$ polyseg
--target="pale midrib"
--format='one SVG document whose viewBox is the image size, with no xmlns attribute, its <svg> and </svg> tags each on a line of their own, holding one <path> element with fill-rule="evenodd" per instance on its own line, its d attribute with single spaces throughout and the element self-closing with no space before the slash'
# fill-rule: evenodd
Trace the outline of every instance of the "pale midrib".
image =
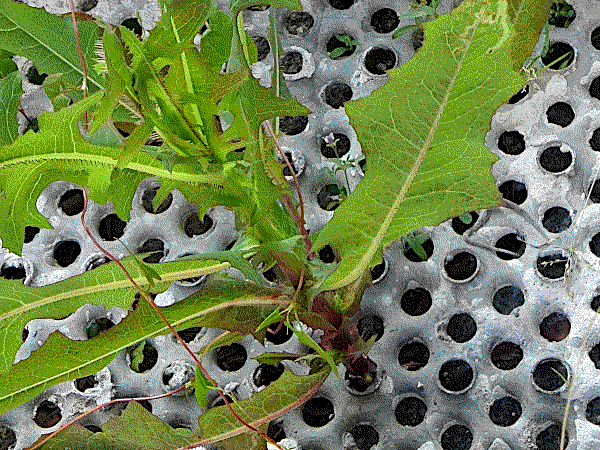
<svg viewBox="0 0 600 450">
<path fill-rule="evenodd" d="M 180 324 L 222 309 L 231 307 L 250 306 L 269 306 L 269 305 L 286 307 L 290 300 L 289 297 L 280 298 L 254 298 L 245 299 L 238 301 L 230 301 L 225 303 L 219 304 L 171 323 L 172 327 L 176 327 Z M 0 402 L 14 396 L 50 382 L 56 379 L 69 374 L 93 364 L 119 352 L 131 346 L 132 341 L 118 348 L 105 353 L 105 354 L 94 359 L 85 361 L 85 363 L 62 372 L 46 379 L 0 397 Z M 164 326 L 136 340 L 136 342 L 153 337 L 168 330 L 168 326 Z"/>
<path fill-rule="evenodd" d="M 95 164 L 111 165 L 116 167 L 117 161 L 113 158 L 97 155 L 93 155 L 78 153 L 45 153 L 41 155 L 32 155 L 24 157 L 16 158 L 0 163 L 0 169 L 14 165 L 35 163 L 35 159 L 40 160 L 39 164 L 50 160 L 59 161 L 83 161 Z M 175 181 L 194 183 L 219 185 L 224 181 L 220 175 L 196 174 L 179 173 L 175 172 L 171 173 L 165 169 L 157 168 L 137 163 L 128 163 L 125 169 L 136 170 L 134 171 L 150 174 Z"/>
<path fill-rule="evenodd" d="M 438 109 L 438 112 L 432 125 L 429 135 L 424 143 L 414 166 L 407 178 L 399 194 L 393 204 L 389 212 L 367 250 L 356 264 L 355 269 L 339 281 L 329 286 L 328 289 L 332 290 L 339 289 L 350 284 L 358 278 L 371 261 L 384 237 L 407 193 L 428 151 L 434 137 L 447 104 L 454 85 L 459 74 L 473 39 L 471 38 L 462 55 L 462 57 L 459 61 L 453 77 L 449 85 L 445 96 Z M 472 38 L 475 34 L 479 23 L 475 21 Z"/>
<path fill-rule="evenodd" d="M 0 322 L 28 311 L 34 309 L 44 306 L 69 298 L 83 296 L 90 294 L 120 289 L 129 287 L 133 287 L 129 280 L 120 280 L 113 282 L 107 283 L 100 285 L 85 287 L 43 298 L 39 300 L 19 307 L 0 315 Z M 223 270 L 231 266 L 229 263 L 222 263 L 217 265 L 205 267 L 200 269 L 188 269 L 181 271 L 161 275 L 161 282 L 167 282 L 206 274 L 204 272 L 212 273 L 216 270 Z M 134 278 L 134 280 L 139 286 L 143 286 L 147 285 L 147 281 L 145 277 Z"/>
</svg>

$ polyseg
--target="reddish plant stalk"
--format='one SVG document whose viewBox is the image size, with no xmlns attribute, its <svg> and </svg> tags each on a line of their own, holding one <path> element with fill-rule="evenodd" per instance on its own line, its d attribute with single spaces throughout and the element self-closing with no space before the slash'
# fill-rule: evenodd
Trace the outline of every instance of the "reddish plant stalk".
<svg viewBox="0 0 600 450">
<path fill-rule="evenodd" d="M 81 88 L 83 92 L 84 99 L 87 98 L 88 91 L 87 84 L 87 70 L 85 62 L 80 43 L 80 38 L 77 23 L 77 19 L 75 13 L 73 0 L 69 0 L 71 12 L 71 16 L 75 33 L 76 45 L 82 68 L 83 78 Z M 88 120 L 87 111 L 85 111 L 84 116 L 84 129 L 87 133 Z"/>
<path fill-rule="evenodd" d="M 99 405 L 74 418 L 53 432 L 41 441 L 28 449 L 29 450 L 35 450 L 47 442 L 61 431 L 73 424 L 82 418 L 100 409 L 115 403 L 121 403 L 135 400 L 136 401 L 152 400 L 170 396 L 185 389 L 186 385 L 184 385 L 172 391 L 155 396 L 147 397 L 133 397 L 114 399 Z"/>
<path fill-rule="evenodd" d="M 298 214 L 290 197 L 286 195 L 284 199 L 286 206 L 292 217 L 296 223 L 300 233 L 303 236 L 306 247 L 307 258 L 310 262 L 314 257 L 314 253 L 311 253 L 312 244 L 308 236 L 308 233 L 305 228 L 305 219 L 304 204 L 298 181 L 294 170 L 290 162 L 281 148 L 270 124 L 269 121 L 265 121 L 267 127 L 276 145 L 281 156 L 292 175 L 300 205 L 300 217 Z"/>
<path fill-rule="evenodd" d="M 146 300 L 167 326 L 171 332 L 180 342 L 191 356 L 206 377 L 216 389 L 217 384 L 210 376 L 193 352 L 169 322 L 164 315 L 156 305 L 146 291 L 142 290 L 133 279 L 123 264 L 111 254 L 101 247 L 92 234 L 85 223 L 84 217 L 87 210 L 88 198 L 87 191 L 85 188 L 83 192 L 84 198 L 84 205 L 81 217 L 82 224 L 86 232 L 96 247 L 109 258 L 118 265 L 120 269 L 124 272 L 130 282 Z M 259 433 L 269 442 L 276 446 L 278 449 L 283 450 L 280 446 L 263 432 L 253 427 L 243 420 L 233 409 L 223 393 L 217 389 L 224 401 L 227 407 L 237 420 L 250 430 Z"/>
</svg>

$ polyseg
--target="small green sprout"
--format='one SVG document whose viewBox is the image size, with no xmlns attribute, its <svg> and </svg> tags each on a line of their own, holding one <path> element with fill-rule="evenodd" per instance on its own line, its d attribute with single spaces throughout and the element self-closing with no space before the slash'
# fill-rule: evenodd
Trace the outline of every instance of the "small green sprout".
<svg viewBox="0 0 600 450">
<path fill-rule="evenodd" d="M 392 39 L 396 39 L 409 31 L 421 28 L 423 23 L 433 20 L 439 17 L 437 12 L 437 8 L 441 1 L 442 0 L 432 0 L 429 5 L 415 0 L 410 6 L 412 9 L 408 12 L 398 17 L 400 20 L 405 19 L 415 19 L 415 23 L 398 28 L 392 35 Z"/>
<path fill-rule="evenodd" d="M 333 38 L 338 41 L 338 45 L 329 53 L 330 58 L 336 60 L 341 59 L 343 55 L 347 52 L 353 53 L 360 44 L 356 41 L 349 35 L 344 33 L 345 34 L 334 34 Z"/>
<path fill-rule="evenodd" d="M 426 261 L 428 259 L 428 255 L 423 247 L 423 245 L 429 238 L 424 232 L 414 231 L 401 238 L 402 246 L 405 252 L 411 248 L 422 261 Z"/>
</svg>

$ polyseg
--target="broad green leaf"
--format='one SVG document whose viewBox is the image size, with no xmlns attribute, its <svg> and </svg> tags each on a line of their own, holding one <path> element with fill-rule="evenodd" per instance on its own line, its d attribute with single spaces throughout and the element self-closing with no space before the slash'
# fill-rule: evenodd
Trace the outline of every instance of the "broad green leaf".
<svg viewBox="0 0 600 450">
<path fill-rule="evenodd" d="M 272 7 L 269 12 L 269 25 L 268 38 L 273 56 L 274 60 L 274 65 L 271 80 L 271 91 L 275 97 L 282 98 L 287 100 L 291 99 L 291 95 L 287 87 L 280 65 L 280 60 L 284 52 L 277 31 L 277 27 L 278 23 L 275 19 Z M 278 121 L 276 130 L 275 128 L 275 134 L 278 130 Z"/>
<path fill-rule="evenodd" d="M 501 204 L 501 198 L 490 172 L 491 165 L 498 159 L 484 146 L 484 138 L 492 116 L 499 106 L 522 87 L 524 81 L 512 67 L 510 52 L 513 36 L 513 25 L 502 11 L 503 0 L 494 0 L 488 6 L 472 0 L 466 0 L 451 13 L 426 24 L 424 45 L 410 61 L 397 69 L 389 71 L 390 81 L 369 97 L 346 103 L 346 109 L 369 164 L 369 170 L 353 194 L 336 209 L 334 216 L 315 239 L 315 250 L 329 243 L 340 253 L 341 261 L 336 270 L 323 286 L 323 290 L 335 290 L 352 283 L 371 267 L 381 261 L 383 249 L 392 241 L 419 227 L 433 226 L 467 211 L 482 209 Z M 342 312 L 351 305 L 340 305 Z"/>
<path fill-rule="evenodd" d="M 132 133 L 125 139 L 123 150 L 117 162 L 117 167 L 122 169 L 128 165 L 136 154 L 146 142 L 153 130 L 154 124 L 149 120 L 144 118 L 142 123 L 136 127 Z"/>
<path fill-rule="evenodd" d="M 295 330 L 290 322 L 286 321 L 285 323 L 288 328 L 298 337 L 299 342 L 304 344 L 315 350 L 322 359 L 327 362 L 337 377 L 340 378 L 337 370 L 336 363 L 333 356 L 331 352 L 326 352 L 305 332 Z"/>
<path fill-rule="evenodd" d="M 65 89 L 62 72 L 49 75 L 45 78 L 42 84 L 45 93 L 52 103 L 54 112 L 56 112 L 68 106 L 71 99 L 69 98 L 63 93 Z"/>
<path fill-rule="evenodd" d="M 8 75 L 0 81 L 0 103 L 3 107 L 0 111 L 1 118 L 0 135 L 0 145 L 5 145 L 14 142 L 18 135 L 18 128 L 17 115 L 20 103 L 21 95 L 23 94 L 22 85 L 22 81 L 19 73 L 16 71 Z"/>
<path fill-rule="evenodd" d="M 142 405 L 135 401 L 130 401 L 123 412 L 118 416 L 112 418 L 102 426 L 102 432 L 94 433 L 78 423 L 73 424 L 51 439 L 40 448 L 43 450 L 170 450 L 198 442 L 198 431 L 181 428 L 173 428 L 145 409 Z"/>
<path fill-rule="evenodd" d="M 392 39 L 395 39 L 404 34 L 414 29 L 419 28 L 417 25 L 407 25 L 397 29 L 392 35 Z"/>
<path fill-rule="evenodd" d="M 279 379 L 251 397 L 231 405 L 234 411 L 248 423 L 255 427 L 265 424 L 305 402 L 317 391 L 328 376 L 330 372 L 329 368 L 324 368 L 316 374 L 305 376 L 295 376 L 287 367 Z M 247 448 L 250 442 L 230 441 L 228 440 L 243 434 L 248 431 L 231 413 L 225 404 L 208 410 L 199 417 L 199 424 L 202 431 L 201 438 L 201 445 L 215 442 L 219 442 L 219 447 L 225 450 Z M 252 436 L 245 435 L 239 437 L 248 441 Z M 264 441 L 261 437 L 264 446 Z"/>
<path fill-rule="evenodd" d="M 514 25 L 515 34 L 511 44 L 511 56 L 513 60 L 513 70 L 520 71 L 524 63 L 531 55 L 533 48 L 537 43 L 542 29 L 550 16 L 550 8 L 553 0 L 507 0 L 507 9 L 498 11 L 500 15 L 508 13 L 510 20 Z"/>
<path fill-rule="evenodd" d="M 0 0 L 0 48 L 29 59 L 34 63 L 40 73 L 44 72 L 50 75 L 63 72 L 63 84 L 69 88 L 76 88 L 82 84 L 83 73 L 75 41 L 75 34 L 70 17 L 58 17 L 48 13 L 43 8 L 35 8 L 10 0 Z M 96 62 L 95 46 L 98 39 L 98 25 L 92 21 L 78 22 L 78 28 L 81 48 L 87 68 L 89 94 L 93 94 L 101 88 L 103 83 L 102 77 L 92 69 Z"/>
<path fill-rule="evenodd" d="M 9 74 L 17 70 L 17 66 L 12 59 L 13 54 L 5 50 L 0 50 L 0 78 L 4 78 Z"/>
<path fill-rule="evenodd" d="M 154 287 L 154 280 L 161 281 L 161 277 L 160 276 L 155 269 L 154 269 L 148 264 L 140 260 L 140 258 L 132 253 L 125 245 L 120 239 L 118 239 L 121 244 L 125 247 L 127 251 L 134 260 L 136 264 L 147 281 L 150 287 Z"/>
<path fill-rule="evenodd" d="M 230 263 L 232 267 L 234 267 L 238 269 L 250 280 L 258 284 L 262 284 L 262 282 L 256 271 L 248 261 L 244 257 L 249 253 L 246 251 L 235 251 L 231 250 L 227 251 L 214 252 L 202 254 L 191 255 L 179 258 L 180 261 L 201 260 L 217 260 Z"/>
<path fill-rule="evenodd" d="M 0 336 L 4 345 L 1 359 L 0 386 L 0 414 L 24 403 L 55 384 L 95 373 L 103 368 L 121 351 L 142 340 L 169 333 L 169 329 L 145 300 L 140 298 L 137 308 L 129 313 L 122 322 L 93 338 L 86 341 L 71 341 L 59 332 L 52 333 L 43 345 L 26 359 L 12 365 L 14 356 L 20 346 L 23 327 L 34 318 L 59 318 L 88 303 L 105 305 L 107 309 L 116 306 L 129 309 L 133 303 L 135 290 L 117 265 L 109 264 L 56 284 L 34 289 L 22 285 L 20 281 L 0 280 L 0 325 Z M 289 305 L 290 298 L 273 289 L 233 280 L 228 282 L 206 282 L 199 291 L 183 301 L 160 309 L 175 329 L 199 326 L 230 329 L 244 335 L 251 334 L 261 341 L 265 338 L 265 331 L 255 333 L 256 327 L 278 306 L 285 308 Z M 190 270 L 190 267 L 201 267 L 202 262 L 177 262 L 157 265 L 156 269 L 164 280 L 188 278 L 189 271 L 197 275 L 203 270 Z M 140 287 L 146 286 L 145 280 L 132 260 L 122 260 Z M 161 292 L 170 284 L 165 281 L 156 285 L 154 291 Z"/>
<path fill-rule="evenodd" d="M 26 225 L 50 228 L 47 219 L 40 215 L 33 201 L 49 183 L 60 180 L 68 180 L 83 186 L 90 186 L 90 199 L 102 204 L 108 200 L 112 201 L 119 217 L 128 220 L 132 200 L 139 182 L 148 177 L 157 176 L 162 182 L 180 190 L 190 202 L 195 202 L 205 208 L 230 202 L 247 206 L 247 194 L 220 173 L 199 174 L 185 166 L 180 166 L 171 173 L 161 167 L 161 162 L 144 153 L 137 153 L 128 165 L 122 170 L 116 169 L 116 164 L 121 154 L 122 149 L 89 144 L 81 137 L 77 124 L 84 111 L 100 101 L 101 91 L 56 113 L 43 113 L 39 118 L 40 133 L 30 132 L 18 137 L 12 145 L 4 146 L 0 155 L 0 187 L 6 195 L 0 198 L 0 208 L 5 212 L 0 219 L 0 233 L 4 247 L 20 255 Z"/>
<path fill-rule="evenodd" d="M 230 55 L 231 43 L 233 35 L 232 24 L 231 18 L 223 12 L 218 10 L 213 12 L 210 17 L 210 30 L 202 37 L 200 45 L 202 54 L 208 59 L 210 65 L 213 70 L 219 71 Z"/>
</svg>

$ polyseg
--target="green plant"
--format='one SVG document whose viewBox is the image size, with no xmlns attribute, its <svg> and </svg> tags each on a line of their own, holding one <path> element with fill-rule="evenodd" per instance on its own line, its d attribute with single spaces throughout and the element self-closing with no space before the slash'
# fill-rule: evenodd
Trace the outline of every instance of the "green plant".
<svg viewBox="0 0 600 450">
<path fill-rule="evenodd" d="M 345 53 L 353 53 L 360 44 L 356 41 L 349 35 L 345 33 L 337 34 L 332 35 L 336 42 L 334 48 L 329 53 L 330 58 L 336 60 L 342 58 Z"/>
<path fill-rule="evenodd" d="M 561 28 L 568 28 L 573 20 L 575 19 L 576 15 L 574 8 L 563 0 L 554 0 L 551 5 L 550 16 L 548 23 L 551 25 Z"/>
<path fill-rule="evenodd" d="M 407 25 L 399 28 L 392 34 L 392 39 L 396 39 L 410 31 L 421 28 L 424 23 L 435 19 L 439 17 L 437 13 L 437 8 L 441 2 L 441 0 L 431 0 L 428 4 L 419 0 L 412 0 L 410 6 L 411 10 L 403 15 L 399 16 L 399 20 L 415 18 L 415 24 Z"/>
<path fill-rule="evenodd" d="M 257 57 L 256 47 L 244 29 L 241 12 L 254 2 L 247 0 L 231 0 L 231 26 L 207 0 L 162 0 L 162 18 L 144 42 L 128 29 L 95 21 L 59 18 L 11 0 L 0 0 L 0 49 L 29 58 L 48 77 L 57 108 L 39 117 L 39 132 L 15 133 L 20 87 L 11 74 L 0 82 L 1 95 L 11 100 L 3 112 L 2 147 L 0 154 L 0 209 L 0 232 L 5 248 L 20 254 L 26 225 L 50 228 L 32 202 L 51 181 L 68 180 L 84 187 L 85 206 L 81 218 L 91 240 L 113 261 L 83 275 L 34 290 L 14 280 L 0 280 L 0 336 L 5 344 L 0 364 L 0 414 L 28 401 L 53 384 L 95 373 L 107 365 L 117 353 L 168 331 L 175 335 L 198 365 L 194 385 L 197 401 L 204 405 L 207 390 L 215 389 L 226 403 L 200 415 L 199 430 L 185 436 L 185 449 L 217 441 L 224 450 L 265 446 L 267 423 L 309 399 L 339 364 L 349 366 L 374 345 L 359 335 L 355 319 L 371 268 L 382 261 L 383 248 L 416 228 L 435 225 L 465 212 L 502 204 L 489 168 L 496 159 L 482 143 L 492 114 L 524 84 L 518 72 L 537 40 L 549 7 L 523 8 L 519 18 L 510 16 L 504 0 L 466 1 L 453 12 L 427 24 L 425 45 L 413 60 L 390 73 L 390 82 L 367 98 L 346 104 L 346 109 L 369 164 L 369 171 L 355 190 L 340 204 L 330 222 L 319 232 L 309 237 L 304 225 L 304 202 L 292 166 L 279 146 L 270 122 L 278 117 L 309 114 L 309 110 L 287 96 L 280 71 L 274 70 L 272 88 L 262 88 L 249 72 Z M 223 205 L 236 213 L 240 239 L 231 249 L 150 266 L 131 256 L 118 261 L 101 247 L 83 221 L 89 197 L 98 203 L 112 202 L 118 216 L 127 220 L 133 195 L 141 179 L 156 176 L 162 184 L 153 201 L 156 206 L 175 188 L 197 205 L 200 217 L 212 206 Z M 284 359 L 309 361 L 310 373 L 301 378 L 286 370 L 281 378 L 254 396 L 231 404 L 175 330 L 194 326 L 217 327 L 230 330 L 204 348 L 228 344 L 250 334 L 262 342 L 269 324 L 291 327 L 290 317 L 324 333 L 318 346 L 308 330 L 291 329 L 301 341 L 316 351 L 315 355 L 263 354 L 257 360 L 276 364 Z M 72 342 L 56 331 L 30 357 L 13 365 L 23 327 L 34 318 L 59 318 L 89 302 L 131 311 L 122 322 L 86 341 Z M 150 295 L 165 291 L 172 281 L 207 274 L 203 288 L 183 302 L 159 309 Z M 208 49 L 196 50 L 192 39 L 209 19 Z M 336 250 L 340 262 L 328 265 L 314 256 L 328 244 Z M 273 269 L 278 284 L 274 287 L 263 285 L 259 271 Z M 250 281 L 231 280 L 222 273 L 229 267 L 239 268 Z M 270 0 L 272 8 L 301 9 L 296 0 Z M 132 133 L 124 140 L 115 129 L 115 122 L 132 122 Z M 215 124 L 214 115 L 224 115 L 231 126 L 222 134 Z M 293 190 L 284 178 L 277 151 L 294 178 Z M 155 131 L 164 145 L 157 148 L 144 144 Z M 431 77 L 432 60 L 444 68 L 444 77 Z M 336 169 L 345 171 L 353 162 L 339 158 Z M 484 70 L 472 71 L 463 63 L 475 60 Z M 75 42 L 70 50 L 57 46 L 57 34 L 62 42 Z M 147 419 L 135 407 L 127 418 Z M 221 75 L 217 68 L 226 60 L 228 72 Z M 494 93 L 482 99 L 480 88 Z M 70 107 L 60 96 L 67 96 L 74 102 Z M 61 366 L 54 364 L 55 355 L 61 355 Z M 422 81 L 435 80 L 435 90 Z M 516 38 L 520 44 L 515 54 L 512 44 Z M 234 150 L 247 147 L 242 157 Z M 278 47 L 274 34 L 270 47 Z M 34 378 L 41 370 L 46 379 Z"/>
</svg>

